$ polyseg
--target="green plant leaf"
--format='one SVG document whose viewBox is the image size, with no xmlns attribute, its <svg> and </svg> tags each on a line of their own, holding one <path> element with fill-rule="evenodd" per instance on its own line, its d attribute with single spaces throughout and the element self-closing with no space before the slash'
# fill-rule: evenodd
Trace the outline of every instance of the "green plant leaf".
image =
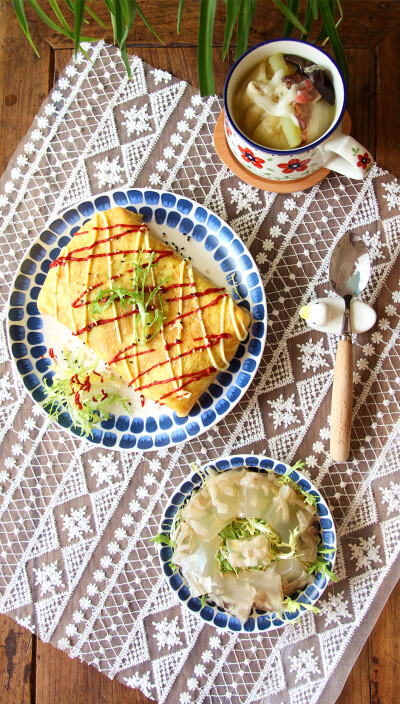
<svg viewBox="0 0 400 704">
<path fill-rule="evenodd" d="M 73 33 L 72 32 L 72 31 L 65 19 L 60 9 L 56 0 L 49 0 L 49 3 L 54 13 L 59 21 L 66 31 Z"/>
<path fill-rule="evenodd" d="M 310 2 L 311 9 L 314 20 L 316 20 L 318 17 L 318 7 L 317 0 L 309 0 Z"/>
<path fill-rule="evenodd" d="M 107 28 L 105 22 L 91 9 L 90 5 L 85 4 L 85 8 L 86 12 L 93 18 L 96 23 L 104 29 L 106 29 Z"/>
<path fill-rule="evenodd" d="M 37 1 L 38 0 L 28 0 L 28 1 L 32 8 L 40 19 L 48 26 L 56 32 L 61 34 L 73 40 L 74 38 L 72 31 L 67 31 L 62 27 L 58 25 L 44 12 Z M 81 41 L 94 42 L 98 41 L 98 38 L 94 37 L 89 37 L 83 36 L 80 37 Z"/>
<path fill-rule="evenodd" d="M 232 36 L 233 31 L 238 15 L 241 3 L 241 0 L 227 0 L 226 5 L 226 16 L 224 36 L 222 51 L 222 58 L 225 59 L 228 52 Z"/>
<path fill-rule="evenodd" d="M 285 21 L 283 33 L 282 37 L 289 37 L 292 35 L 294 27 L 293 23 L 286 14 Z M 287 0 L 287 10 L 291 12 L 294 16 L 298 17 L 299 5 L 299 0 Z"/>
<path fill-rule="evenodd" d="M 216 6 L 216 0 L 202 0 L 200 4 L 200 11 L 198 37 L 198 72 L 200 88 L 200 92 L 202 96 L 215 94 L 215 87 L 213 74 L 212 55 L 212 44 L 213 28 Z"/>
<path fill-rule="evenodd" d="M 125 46 L 128 35 L 132 27 L 138 7 L 136 1 L 137 0 L 120 0 L 123 15 L 125 23 L 125 27 L 123 33 L 118 42 L 120 46 Z"/>
<path fill-rule="evenodd" d="M 185 0 L 179 0 L 178 14 L 177 17 L 177 33 L 179 36 L 180 32 L 180 29 L 182 17 L 182 15 L 185 3 Z"/>
<path fill-rule="evenodd" d="M 304 26 L 306 30 L 306 33 L 301 34 L 301 39 L 304 40 L 306 39 L 312 27 L 315 18 L 313 12 L 313 5 L 311 1 L 312 0 L 308 0 L 305 17 Z M 317 16 L 318 14 L 318 9 L 317 11 Z"/>
<path fill-rule="evenodd" d="M 302 33 L 306 33 L 305 27 L 301 23 L 295 14 L 291 12 L 289 8 L 285 6 L 282 0 L 272 0 L 275 4 L 289 21 Z"/>
<path fill-rule="evenodd" d="M 85 5 L 85 0 L 75 0 L 75 12 L 74 35 L 74 45 L 75 57 L 76 57 L 79 49 L 81 38 L 81 33 L 83 21 Z"/>
<path fill-rule="evenodd" d="M 254 15 L 256 3 L 254 0 L 242 0 L 239 12 L 237 30 L 237 42 L 235 58 L 237 59 L 246 52 L 250 28 Z"/>
<path fill-rule="evenodd" d="M 160 43 L 164 44 L 163 40 L 160 38 L 156 31 L 152 26 L 145 16 L 139 5 L 137 5 L 137 11 L 139 15 L 144 22 L 147 28 L 150 30 Z"/>
<path fill-rule="evenodd" d="M 326 0 L 318 0 L 318 4 L 320 11 L 329 39 L 331 45 L 334 51 L 337 62 L 343 74 L 346 84 L 348 84 L 348 69 L 346 60 L 342 45 L 341 43 L 331 10 Z"/>
<path fill-rule="evenodd" d="M 12 0 L 12 4 L 17 17 L 19 23 L 25 35 L 35 52 L 38 57 L 41 57 L 37 50 L 31 37 L 28 26 L 25 13 L 24 4 L 23 0 Z"/>
</svg>

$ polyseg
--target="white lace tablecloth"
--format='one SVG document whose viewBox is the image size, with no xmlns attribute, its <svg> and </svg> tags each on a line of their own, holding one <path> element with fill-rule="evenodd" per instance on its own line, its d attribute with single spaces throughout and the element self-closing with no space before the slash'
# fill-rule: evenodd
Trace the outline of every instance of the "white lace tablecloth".
<svg viewBox="0 0 400 704">
<path fill-rule="evenodd" d="M 88 49 L 91 62 L 80 55 L 67 66 L 9 165 L 0 188 L 2 316 L 0 407 L 2 445 L 0 531 L 0 611 L 62 649 L 161 703 L 310 704 L 334 702 L 400 571 L 396 561 L 400 548 L 400 439 L 398 396 L 400 387 L 399 312 L 400 305 L 399 270 L 400 183 L 375 166 L 363 183 L 333 175 L 308 191 L 287 196 L 264 193 L 241 182 L 219 161 L 211 137 L 222 103 L 217 97 L 202 99 L 189 85 L 132 57 L 133 80 L 129 83 L 118 50 L 100 43 Z M 225 419 L 197 440 L 152 454 L 109 452 L 72 437 L 52 423 L 30 400 L 9 357 L 4 331 L 9 288 L 22 253 L 56 213 L 96 193 L 133 184 L 175 191 L 205 204 L 230 224 L 250 248 L 261 270 L 269 307 L 267 344 L 259 372 L 245 397 Z M 337 584 L 329 586 L 321 602 L 321 615 L 305 614 L 298 623 L 265 635 L 235 635 L 212 629 L 183 608 L 164 581 L 150 537 L 156 533 L 166 499 L 190 470 L 189 464 L 247 448 L 291 462 L 304 458 L 308 475 L 322 491 L 332 510 L 338 531 Z M 351 461 L 335 466 L 329 456 L 329 400 L 336 339 L 312 332 L 298 316 L 299 307 L 319 295 L 329 295 L 328 262 L 334 242 L 350 227 L 362 233 L 373 260 L 372 278 L 363 298 L 377 308 L 378 324 L 355 342 L 355 398 Z"/>
</svg>

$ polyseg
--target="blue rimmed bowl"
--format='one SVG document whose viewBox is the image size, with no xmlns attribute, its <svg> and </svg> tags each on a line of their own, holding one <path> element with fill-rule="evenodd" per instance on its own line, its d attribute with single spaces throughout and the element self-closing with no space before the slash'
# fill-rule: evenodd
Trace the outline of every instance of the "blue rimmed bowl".
<svg viewBox="0 0 400 704">
<path fill-rule="evenodd" d="M 234 632 L 264 632 L 273 630 L 296 620 L 306 609 L 304 604 L 314 606 L 328 585 L 329 579 L 320 572 L 316 574 L 313 582 L 290 596 L 298 605 L 298 610 L 294 612 L 272 613 L 253 608 L 251 615 L 244 624 L 221 608 L 211 602 L 202 607 L 200 597 L 193 597 L 179 569 L 175 571 L 171 566 L 173 549 L 165 546 L 158 551 L 163 572 L 170 586 L 187 609 L 206 622 L 218 628 Z M 334 522 L 328 506 L 318 490 L 305 476 L 295 469 L 291 471 L 289 465 L 262 455 L 232 455 L 208 463 L 182 483 L 170 500 L 164 512 L 159 532 L 168 537 L 178 508 L 189 499 L 194 491 L 200 489 L 208 469 L 218 472 L 224 472 L 245 466 L 252 470 L 264 473 L 274 471 L 278 476 L 289 472 L 290 477 L 299 487 L 315 496 L 320 526 L 321 550 L 336 550 L 337 544 Z M 328 553 L 326 557 L 328 569 L 332 570 L 335 560 L 335 553 Z"/>
<path fill-rule="evenodd" d="M 197 437 L 221 420 L 232 410 L 249 388 L 261 360 L 265 344 L 267 315 L 265 295 L 260 273 L 249 251 L 231 227 L 206 207 L 180 195 L 148 188 L 118 190 L 90 198 L 63 212 L 41 232 L 25 254 L 14 279 L 9 301 L 8 322 L 8 339 L 11 355 L 23 383 L 33 400 L 46 410 L 44 382 L 49 380 L 53 374 L 48 349 L 51 345 L 47 339 L 45 325 L 36 303 L 51 263 L 79 229 L 98 212 L 117 206 L 142 214 L 143 218 L 154 234 L 160 237 L 165 233 L 168 241 L 177 245 L 185 256 L 191 257 L 197 269 L 219 286 L 227 288 L 238 304 L 246 307 L 251 312 L 252 322 L 247 339 L 240 345 L 228 368 L 220 373 L 184 419 L 169 409 L 147 402 L 131 416 L 122 410 L 94 428 L 92 436 L 84 436 L 92 442 L 109 449 L 147 451 L 164 449 Z M 80 438 L 83 434 L 73 426 L 71 416 L 66 412 L 57 417 L 57 424 Z"/>
</svg>

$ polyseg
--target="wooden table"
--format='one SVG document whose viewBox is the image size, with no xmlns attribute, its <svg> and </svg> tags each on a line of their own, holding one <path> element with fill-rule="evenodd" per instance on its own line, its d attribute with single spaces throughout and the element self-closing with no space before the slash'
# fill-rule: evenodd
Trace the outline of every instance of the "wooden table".
<svg viewBox="0 0 400 704">
<path fill-rule="evenodd" d="M 355 0 L 342 0 L 344 19 L 340 30 L 349 65 L 350 81 L 348 108 L 352 121 L 352 134 L 374 154 L 379 165 L 400 177 L 400 67 L 399 56 L 400 34 L 400 3 L 395 1 Z M 8 618 L 0 616 L 0 683 L 2 704 L 143 704 L 148 701 L 141 693 L 109 680 L 90 667 L 43 643 Z M 60 72 L 71 57 L 71 44 L 43 25 L 30 13 L 32 33 L 41 57 L 37 59 L 24 37 L 15 18 L 10 0 L 3 0 L 0 5 L 0 174 L 4 170 L 18 143 L 30 126 L 43 100 L 48 94 Z M 337 702 L 341 704 L 393 704 L 400 699 L 398 691 L 400 636 L 398 625 L 400 614 L 400 583 L 391 596 L 358 659 Z M 166 43 L 161 47 L 139 19 L 136 24 L 131 39 L 130 50 L 149 63 L 197 86 L 196 49 L 198 3 L 187 0 L 180 37 L 176 36 L 177 1 L 142 0 L 141 6 Z M 251 45 L 267 39 L 279 37 L 283 26 L 281 17 L 270 0 L 259 5 L 250 38 Z M 214 57 L 216 61 L 216 92 L 221 94 L 228 69 L 234 60 L 232 51 L 224 64 L 221 59 L 224 18 L 224 5 L 221 0 L 217 11 L 214 38 Z M 102 3 L 97 0 L 94 7 L 105 18 Z M 103 31 L 99 28 L 90 31 L 101 37 Z M 109 30 L 105 39 L 112 41 Z"/>
</svg>

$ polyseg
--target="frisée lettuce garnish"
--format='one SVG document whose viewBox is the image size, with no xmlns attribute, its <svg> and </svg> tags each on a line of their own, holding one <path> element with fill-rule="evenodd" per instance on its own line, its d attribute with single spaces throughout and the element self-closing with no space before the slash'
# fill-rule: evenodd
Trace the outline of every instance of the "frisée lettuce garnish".
<svg viewBox="0 0 400 704">
<path fill-rule="evenodd" d="M 44 405 L 51 418 L 57 419 L 63 413 L 67 411 L 71 417 L 73 426 L 90 436 L 94 427 L 110 417 L 110 407 L 118 401 L 128 411 L 128 398 L 120 395 L 116 389 L 120 384 L 114 374 L 108 371 L 102 372 L 97 371 L 99 357 L 90 362 L 84 362 L 84 352 L 82 348 L 78 353 L 67 351 L 64 356 L 63 364 L 59 364 L 53 359 L 55 372 L 50 383 L 45 378 L 43 381 L 46 394 Z"/>
</svg>

